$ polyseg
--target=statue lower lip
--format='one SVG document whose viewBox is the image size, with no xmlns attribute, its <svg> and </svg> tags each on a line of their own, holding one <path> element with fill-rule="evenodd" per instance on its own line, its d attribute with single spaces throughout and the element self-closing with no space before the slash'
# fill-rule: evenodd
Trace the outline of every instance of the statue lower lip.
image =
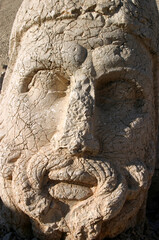
<svg viewBox="0 0 159 240">
<path fill-rule="evenodd" d="M 54 185 L 49 187 L 49 189 L 48 189 L 51 196 L 56 199 L 67 200 L 76 200 L 76 201 L 80 200 L 84 200 L 91 196 L 92 196 L 93 192 L 92 192 L 91 188 L 84 186 L 72 183 L 60 182 L 59 182 Z"/>
</svg>

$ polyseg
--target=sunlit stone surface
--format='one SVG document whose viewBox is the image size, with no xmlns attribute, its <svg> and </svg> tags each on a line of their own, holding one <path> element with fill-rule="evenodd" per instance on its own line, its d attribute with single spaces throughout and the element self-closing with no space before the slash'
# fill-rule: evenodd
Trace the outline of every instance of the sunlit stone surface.
<svg viewBox="0 0 159 240">
<path fill-rule="evenodd" d="M 149 0 L 116 0 L 112 1 L 90 0 L 84 1 L 52 0 L 24 0 L 15 20 L 10 41 L 10 62 L 4 82 L 1 96 L 0 134 L 1 160 L 0 177 L 1 189 L 0 193 L 3 203 L 1 215 L 6 223 L 16 230 L 19 234 L 26 235 L 32 230 L 34 235 L 42 240 L 65 239 L 69 240 L 102 239 L 106 237 L 113 237 L 130 227 L 145 220 L 141 216 L 144 211 L 147 193 L 155 166 L 157 125 L 157 61 L 158 15 L 155 1 Z"/>
</svg>

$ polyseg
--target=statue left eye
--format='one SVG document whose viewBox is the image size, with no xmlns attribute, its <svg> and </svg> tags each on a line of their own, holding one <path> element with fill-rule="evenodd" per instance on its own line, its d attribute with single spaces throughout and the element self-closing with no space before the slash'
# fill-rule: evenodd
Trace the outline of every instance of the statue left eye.
<svg viewBox="0 0 159 240">
<path fill-rule="evenodd" d="M 23 84 L 23 91 L 20 92 L 25 93 L 29 92 L 28 93 L 29 95 L 33 95 L 36 91 L 36 95 L 37 93 L 38 92 L 43 95 L 43 94 L 45 95 L 49 93 L 53 94 L 59 97 L 61 97 L 65 95 L 69 85 L 69 82 L 66 77 L 65 77 L 61 74 L 58 72 L 55 73 L 53 70 L 40 70 L 34 75 L 30 81 L 25 80 Z"/>
</svg>

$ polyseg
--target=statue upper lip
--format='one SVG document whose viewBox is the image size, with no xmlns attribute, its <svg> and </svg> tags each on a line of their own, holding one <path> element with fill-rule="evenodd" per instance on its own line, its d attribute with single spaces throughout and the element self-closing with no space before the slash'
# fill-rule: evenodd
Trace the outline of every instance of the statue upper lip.
<svg viewBox="0 0 159 240">
<path fill-rule="evenodd" d="M 97 180 L 94 176 L 87 172 L 82 169 L 76 169 L 70 166 L 68 167 L 62 168 L 58 170 L 54 170 L 49 172 L 48 176 L 50 180 L 52 180 L 56 182 L 64 182 L 66 183 L 79 185 L 88 187 L 92 187 L 97 185 Z"/>
</svg>

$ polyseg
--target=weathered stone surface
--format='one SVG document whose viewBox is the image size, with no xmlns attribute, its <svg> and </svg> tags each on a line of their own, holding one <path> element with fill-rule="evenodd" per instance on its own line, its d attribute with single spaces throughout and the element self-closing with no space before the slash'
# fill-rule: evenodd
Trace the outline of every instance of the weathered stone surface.
<svg viewBox="0 0 159 240">
<path fill-rule="evenodd" d="M 24 0 L 15 20 L 10 41 L 10 62 L 4 82 L 0 98 L 2 109 L 0 117 L 1 155 L 1 166 L 0 175 L 2 206 L 1 211 L 4 221 L 22 235 L 27 235 L 32 229 L 34 236 L 42 240 L 65 239 L 69 240 L 98 239 L 115 236 L 145 219 L 141 217 L 144 212 L 147 193 L 155 166 L 157 131 L 157 67 L 158 13 L 154 0 L 120 0 L 108 1 L 92 0 L 86 1 L 54 0 L 28 1 Z"/>
</svg>

